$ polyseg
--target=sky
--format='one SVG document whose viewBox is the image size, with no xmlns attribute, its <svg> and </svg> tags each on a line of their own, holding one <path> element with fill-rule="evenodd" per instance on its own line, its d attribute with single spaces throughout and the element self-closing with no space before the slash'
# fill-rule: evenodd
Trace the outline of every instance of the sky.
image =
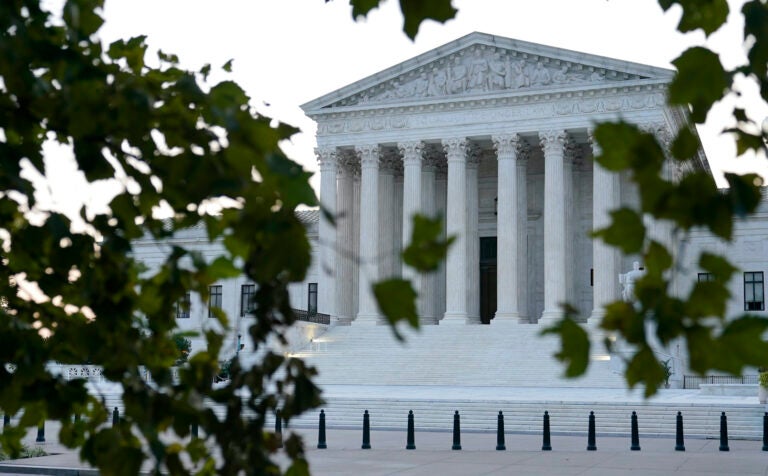
<svg viewBox="0 0 768 476">
<path fill-rule="evenodd" d="M 456 18 L 444 24 L 426 22 L 413 42 L 402 33 L 402 19 L 397 1 L 389 0 L 362 21 L 353 21 L 349 4 L 342 0 L 228 0 L 107 0 L 104 13 L 106 22 L 99 35 L 104 42 L 146 34 L 150 49 L 178 55 L 184 67 L 195 70 L 209 62 L 215 69 L 233 58 L 233 74 L 213 74 L 211 80 L 234 79 L 248 92 L 259 112 L 301 128 L 302 132 L 283 145 L 285 152 L 308 170 L 316 171 L 314 123 L 304 115 L 299 106 L 320 96 L 475 31 L 672 69 L 671 61 L 689 46 L 705 44 L 721 54 L 725 67 L 732 67 L 747 61 L 742 45 L 741 0 L 732 0 L 728 24 L 707 40 L 701 32 L 681 36 L 675 29 L 681 13 L 677 6 L 664 14 L 655 0 L 453 0 L 459 12 Z M 727 126 L 731 104 L 717 105 L 699 131 L 706 154 L 719 185 L 724 185 L 722 170 L 741 172 L 756 171 L 768 178 L 768 161 L 761 157 L 736 158 L 732 139 L 719 133 Z M 739 85 L 745 93 L 741 103 L 759 124 L 768 114 L 768 107 L 756 95 L 756 90 L 743 82 Z M 93 187 L 87 200 L 96 201 L 106 188 Z M 54 200 L 64 188 L 52 186 L 50 192 Z M 314 176 L 313 184 L 317 190 L 320 178 Z"/>
</svg>

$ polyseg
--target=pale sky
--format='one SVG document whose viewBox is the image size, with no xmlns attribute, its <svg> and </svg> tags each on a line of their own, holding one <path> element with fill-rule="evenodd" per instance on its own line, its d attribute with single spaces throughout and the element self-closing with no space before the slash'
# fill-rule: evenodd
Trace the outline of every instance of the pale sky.
<svg viewBox="0 0 768 476">
<path fill-rule="evenodd" d="M 106 22 L 100 34 L 105 41 L 145 34 L 151 48 L 177 54 L 186 68 L 197 69 L 208 62 L 215 68 L 234 58 L 232 77 L 252 96 L 254 105 L 267 115 L 299 127 L 303 132 L 283 147 L 286 153 L 312 171 L 317 169 L 313 151 L 315 124 L 301 112 L 299 105 L 443 44 L 475 31 L 672 69 L 671 61 L 687 47 L 705 42 L 703 34 L 680 35 L 674 30 L 680 14 L 677 8 L 664 15 L 655 0 L 518 0 L 453 0 L 459 12 L 456 19 L 442 25 L 432 22 L 424 24 L 414 43 L 401 32 L 402 21 L 397 1 L 389 0 L 365 21 L 353 23 L 348 3 L 342 0 L 205 0 L 106 0 Z M 712 169 L 721 186 L 721 171 L 758 171 L 768 178 L 768 162 L 762 158 L 736 158 L 732 139 L 718 134 L 727 124 L 727 117 L 715 110 L 699 132 Z M 721 53 L 727 68 L 746 62 L 742 43 L 740 6 L 744 0 L 732 0 L 728 25 L 711 37 L 708 45 Z M 747 96 L 743 103 L 759 124 L 768 113 L 768 107 L 744 85 Z M 95 189 L 88 200 L 95 200 L 103 190 Z"/>
</svg>

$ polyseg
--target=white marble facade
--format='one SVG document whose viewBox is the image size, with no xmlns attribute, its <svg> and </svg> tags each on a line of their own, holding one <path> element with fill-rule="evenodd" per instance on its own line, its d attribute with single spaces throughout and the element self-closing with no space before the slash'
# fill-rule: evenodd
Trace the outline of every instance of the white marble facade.
<svg viewBox="0 0 768 476">
<path fill-rule="evenodd" d="M 594 165 L 591 159 L 597 150 L 591 133 L 595 123 L 622 119 L 642 126 L 666 141 L 687 119 L 683 110 L 665 106 L 665 93 L 673 71 L 478 33 L 471 34 L 307 103 L 301 107 L 318 124 L 317 153 L 321 174 L 321 203 L 339 218 L 335 227 L 321 220 L 319 231 L 320 254 L 319 312 L 330 314 L 337 323 L 377 324 L 382 318 L 370 292 L 370 282 L 390 276 L 415 278 L 421 318 L 424 324 L 537 323 L 561 317 L 561 302 L 574 302 L 585 319 L 602 315 L 602 305 L 620 297 L 616 276 L 629 265 L 614 250 L 588 238 L 588 232 L 607 223 L 609 210 L 636 202 L 631 183 Z M 441 271 L 420 278 L 399 262 L 398 253 L 410 239 L 412 214 L 444 215 L 447 233 L 457 238 Z M 662 226 L 652 226 L 655 237 L 670 239 Z M 703 151 L 694 166 L 708 169 Z"/>
</svg>

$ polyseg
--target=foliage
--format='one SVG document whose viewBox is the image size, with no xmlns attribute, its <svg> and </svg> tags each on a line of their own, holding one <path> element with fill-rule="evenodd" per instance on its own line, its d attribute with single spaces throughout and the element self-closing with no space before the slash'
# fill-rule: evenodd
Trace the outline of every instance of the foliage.
<svg viewBox="0 0 768 476">
<path fill-rule="evenodd" d="M 661 361 L 661 364 L 663 368 L 664 374 L 664 382 L 665 386 L 669 384 L 669 379 L 673 374 L 673 369 L 671 363 L 672 358 Z"/>
<path fill-rule="evenodd" d="M 319 389 L 311 381 L 315 372 L 301 361 L 264 349 L 272 335 L 284 342 L 284 332 L 295 320 L 288 297 L 288 284 L 303 280 L 310 262 L 310 244 L 295 211 L 298 206 L 316 206 L 318 202 L 308 180 L 311 175 L 285 156 L 278 145 L 297 130 L 256 113 L 243 89 L 231 80 L 209 84 L 210 64 L 196 72 L 182 70 L 175 55 L 159 52 L 157 61 L 149 61 L 144 36 L 102 44 L 99 38 L 104 0 L 65 0 L 59 13 L 47 11 L 57 2 L 13 0 L 0 2 L 0 233 L 4 250 L 0 268 L 0 296 L 4 298 L 0 323 L 0 362 L 16 366 L 0 365 L 0 409 L 21 418 L 0 437 L 1 447 L 16 455 L 25 429 L 44 419 L 61 421 L 60 442 L 80 449 L 80 458 L 109 474 L 136 474 L 146 459 L 151 459 L 155 470 L 182 474 L 191 471 L 190 461 L 203 474 L 273 474 L 281 472 L 273 458 L 278 445 L 263 423 L 279 407 L 286 421 L 321 402 Z M 246 334 L 263 359 L 246 369 L 235 361 L 228 366 L 229 383 L 212 388 L 224 335 L 211 330 L 204 332 L 205 350 L 192 355 L 179 371 L 180 382 L 173 383 L 170 368 L 190 346 L 184 336 L 178 336 L 173 306 L 191 292 L 205 297 L 210 284 L 243 273 L 256 287 L 252 325 Z M 46 175 L 42 149 L 49 142 L 70 150 L 87 182 L 112 180 L 116 193 L 104 215 L 83 208 L 74 229 L 73 217 L 42 208 L 36 201 L 35 187 L 21 167 Z M 160 241 L 199 224 L 223 247 L 222 255 L 211 261 L 184 246 L 174 246 L 157 269 L 146 270 L 132 258 L 132 241 L 145 235 Z M 125 411 L 118 427 L 105 426 L 109 413 L 79 379 L 69 381 L 48 371 L 47 363 L 79 364 L 85 361 L 101 366 L 106 379 L 122 384 Z M 414 292 L 406 282 L 377 291 L 380 300 L 396 303 L 389 320 L 411 319 L 406 310 Z M 295 435 L 286 438 L 285 449 L 292 474 L 307 473 L 301 440 Z M 188 441 L 192 423 L 198 424 L 205 439 Z M 152 374 L 151 383 L 141 377 L 140 364 Z M 430 251 L 429 239 L 417 239 L 422 251 Z M 217 310 L 215 317 L 227 328 L 227 316 Z M 211 407 L 213 403 L 225 413 L 220 418 Z M 161 208 L 172 218 L 161 219 Z"/>
<path fill-rule="evenodd" d="M 48 454 L 45 449 L 39 446 L 35 446 L 31 448 L 26 445 L 21 445 L 21 451 L 16 455 L 10 455 L 0 450 L 0 461 L 5 461 L 11 459 L 19 459 L 34 458 L 38 457 L 47 456 Z"/>
<path fill-rule="evenodd" d="M 768 388 L 768 371 L 761 371 L 759 374 L 759 385 L 765 388 Z"/>
<path fill-rule="evenodd" d="M 183 334 L 178 333 L 173 335 L 173 341 L 178 353 L 174 365 L 180 365 L 187 361 L 191 350 L 191 340 L 183 336 Z"/>
<path fill-rule="evenodd" d="M 665 369 L 654 353 L 651 342 L 656 341 L 666 347 L 679 340 L 686 345 L 692 370 L 701 374 L 714 369 L 739 375 L 745 367 L 760 365 L 768 353 L 768 343 L 763 337 L 768 329 L 768 318 L 748 315 L 726 320 L 725 309 L 730 295 L 726 284 L 736 270 L 724 257 L 704 252 L 698 258 L 698 266 L 715 277 L 714 281 L 696 283 L 687 295 L 680 295 L 671 285 L 681 266 L 672 248 L 675 242 L 682 242 L 691 229 L 706 229 L 727 241 L 732 238 L 734 220 L 754 211 L 760 199 L 762 181 L 755 174 L 725 174 L 730 188 L 719 191 L 707 170 L 688 172 L 679 182 L 672 179 L 671 169 L 677 166 L 686 167 L 696 161 L 699 147 L 693 125 L 704 122 L 710 109 L 729 94 L 741 94 L 734 86 L 734 78 L 741 76 L 758 85 L 762 101 L 768 101 L 768 4 L 763 0 L 749 0 L 743 5 L 744 41 L 748 62 L 731 69 L 725 68 L 716 53 L 704 47 L 693 47 L 684 52 L 673 62 L 678 71 L 668 89 L 668 106 L 687 108 L 694 124 L 686 124 L 668 138 L 660 131 L 650 131 L 637 125 L 624 122 L 599 124 L 594 133 L 602 153 L 594 159 L 606 169 L 627 174 L 640 192 L 639 209 L 623 208 L 612 212 L 612 223 L 594 236 L 630 255 L 642 255 L 647 273 L 635 286 L 637 306 L 617 301 L 609 305 L 600 327 L 628 343 L 635 353 L 627 360 L 626 377 L 629 386 L 643 384 L 648 397 L 665 381 Z M 729 9 L 727 0 L 658 0 L 664 11 L 677 4 L 683 10 L 677 29 L 681 32 L 703 31 L 707 36 L 719 30 L 728 17 Z M 572 376 L 585 372 L 588 364 L 588 335 L 571 321 L 567 311 L 565 320 L 546 331 L 561 336 L 563 349 L 556 357 L 567 363 L 566 375 Z M 725 131 L 734 138 L 739 156 L 747 151 L 766 152 L 766 132 L 739 107 L 732 110 L 735 126 Z M 401 0 L 401 8 L 407 24 L 423 19 L 412 13 L 431 4 L 425 0 Z M 650 216 L 670 229 L 671 240 L 661 240 L 643 225 Z M 362 15 L 379 4 L 378 0 L 349 0 Z M 444 14 L 442 2 L 434 12 Z"/>
</svg>

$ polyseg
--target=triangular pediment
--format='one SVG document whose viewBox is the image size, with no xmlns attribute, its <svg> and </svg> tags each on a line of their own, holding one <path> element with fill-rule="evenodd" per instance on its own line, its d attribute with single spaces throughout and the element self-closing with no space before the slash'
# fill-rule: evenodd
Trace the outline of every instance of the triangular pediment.
<svg viewBox="0 0 768 476">
<path fill-rule="evenodd" d="M 340 108 L 403 104 L 516 93 L 575 90 L 596 86 L 658 80 L 670 80 L 675 72 L 670 70 L 480 33 L 473 33 L 307 103 L 301 107 L 308 113 Z"/>
</svg>

